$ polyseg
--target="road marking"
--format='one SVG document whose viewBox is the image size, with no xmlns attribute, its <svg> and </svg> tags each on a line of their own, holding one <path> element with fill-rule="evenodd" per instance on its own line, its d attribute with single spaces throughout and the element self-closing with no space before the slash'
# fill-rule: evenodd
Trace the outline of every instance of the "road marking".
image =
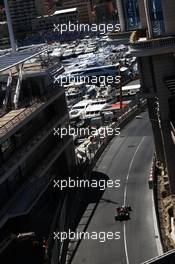
<svg viewBox="0 0 175 264">
<path fill-rule="evenodd" d="M 145 138 L 146 137 L 143 137 L 138 146 L 137 147 L 137 148 L 134 154 L 130 163 L 130 164 L 127 175 L 126 180 L 125 188 L 124 193 L 124 207 L 126 204 L 127 188 L 129 177 L 132 166 L 136 155 L 139 149 Z M 129 260 L 127 247 L 126 234 L 126 226 L 125 221 L 123 226 L 124 238 L 124 244 L 126 259 L 126 264 L 129 264 Z"/>
</svg>

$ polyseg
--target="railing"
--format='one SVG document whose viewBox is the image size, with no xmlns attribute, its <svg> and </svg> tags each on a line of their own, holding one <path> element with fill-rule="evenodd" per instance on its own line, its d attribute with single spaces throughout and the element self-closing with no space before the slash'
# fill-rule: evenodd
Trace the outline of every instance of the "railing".
<svg viewBox="0 0 175 264">
<path fill-rule="evenodd" d="M 40 108 L 41 105 L 47 102 L 50 98 L 59 93 L 59 89 L 54 89 L 53 87 L 53 91 L 43 96 L 38 98 L 34 98 L 32 102 L 27 101 L 26 103 L 31 104 L 31 106 L 25 109 L 16 116 L 0 127 L 0 138 L 12 129 L 27 117 L 29 116 L 39 108 Z M 23 107 L 23 103 L 20 107 L 21 108 Z"/>
<path fill-rule="evenodd" d="M 4 135 L 12 129 L 18 124 L 31 114 L 42 105 L 40 104 L 36 104 L 30 107 L 25 109 L 16 116 L 9 121 L 1 127 L 0 128 L 0 137 Z"/>
<path fill-rule="evenodd" d="M 144 35 L 139 33 L 139 31 L 135 31 L 131 34 L 130 41 L 130 47 L 134 49 L 153 49 L 157 48 L 174 47 L 175 45 L 175 36 L 166 36 L 161 38 L 149 39 L 143 40 L 139 42 L 139 40 L 141 37 L 145 37 L 146 39 L 146 34 Z"/>
</svg>

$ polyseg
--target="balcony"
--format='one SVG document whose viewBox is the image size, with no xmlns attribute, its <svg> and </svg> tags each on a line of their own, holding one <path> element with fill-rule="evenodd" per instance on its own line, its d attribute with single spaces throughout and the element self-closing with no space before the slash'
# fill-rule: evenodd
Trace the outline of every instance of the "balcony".
<svg viewBox="0 0 175 264">
<path fill-rule="evenodd" d="M 53 130 L 54 125 L 55 127 L 59 127 L 58 126 L 65 123 L 68 119 L 68 114 L 66 114 L 62 117 L 57 116 L 53 118 L 52 118 L 48 124 L 40 130 L 38 132 L 28 143 L 24 144 L 24 145 L 20 150 L 16 152 L 11 156 L 10 160 L 6 161 L 5 160 L 5 164 L 1 166 L 0 171 L 0 184 L 10 176 L 13 171 L 15 171 L 17 167 L 19 167 L 24 161 L 29 159 L 30 155 L 43 143 Z"/>
<path fill-rule="evenodd" d="M 48 186 L 52 184 L 55 175 L 51 174 L 50 170 L 59 157 L 65 149 L 69 147 L 69 145 L 72 141 L 72 137 L 66 137 L 59 142 L 58 146 L 51 150 L 48 154 L 38 166 L 33 173 L 32 177 L 28 177 L 28 180 L 21 186 L 19 190 L 17 190 L 15 195 L 5 204 L 3 208 L 1 208 L 0 215 L 0 227 L 9 219 L 14 217 L 23 215 L 28 214 L 33 207 L 37 202 L 46 190 Z"/>
<path fill-rule="evenodd" d="M 0 118 L 0 141 L 3 140 L 4 142 L 5 138 L 8 138 L 11 132 L 12 134 L 16 128 L 16 131 L 19 125 L 23 126 L 24 122 L 28 122 L 32 118 L 34 114 L 36 114 L 40 111 L 41 111 L 54 101 L 55 99 L 63 94 L 64 94 L 64 90 L 60 88 L 60 89 L 51 90 L 49 93 L 44 96 L 40 98 L 37 98 L 36 102 L 32 103 L 31 106 L 24 108 L 21 107 L 20 109 L 14 110 L 11 111 Z"/>
<path fill-rule="evenodd" d="M 166 36 L 158 38 L 150 39 L 147 38 L 147 35 L 145 30 L 137 30 L 132 33 L 130 37 L 130 50 L 131 54 L 138 57 L 151 56 L 160 54 L 164 53 L 162 54 L 174 53 L 175 51 L 175 36 Z"/>
</svg>

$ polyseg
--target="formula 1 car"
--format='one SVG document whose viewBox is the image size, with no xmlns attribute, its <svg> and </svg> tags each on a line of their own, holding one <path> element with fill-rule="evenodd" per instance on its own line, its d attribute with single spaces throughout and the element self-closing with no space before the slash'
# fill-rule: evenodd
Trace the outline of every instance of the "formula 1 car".
<svg viewBox="0 0 175 264">
<path fill-rule="evenodd" d="M 124 212 L 131 212 L 132 210 L 131 206 L 127 205 L 126 206 L 122 205 L 124 206 L 119 207 L 116 209 L 118 214 Z"/>
<path fill-rule="evenodd" d="M 118 221 L 126 221 L 130 219 L 130 215 L 129 212 L 121 212 L 117 215 L 115 215 L 115 220 Z"/>
</svg>

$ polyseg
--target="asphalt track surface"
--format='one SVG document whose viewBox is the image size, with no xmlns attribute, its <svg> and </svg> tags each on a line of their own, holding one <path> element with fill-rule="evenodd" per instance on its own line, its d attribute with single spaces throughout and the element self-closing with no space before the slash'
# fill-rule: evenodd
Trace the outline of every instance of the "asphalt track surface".
<svg viewBox="0 0 175 264">
<path fill-rule="evenodd" d="M 82 241 L 74 257 L 73 264 L 138 264 L 158 255 L 153 220 L 153 214 L 154 206 L 152 196 L 152 192 L 148 186 L 148 181 L 154 149 L 153 137 L 150 123 L 148 117 L 148 113 L 142 113 L 143 119 L 135 119 L 126 126 L 122 131 L 120 136 L 113 139 L 101 157 L 95 169 L 108 175 L 109 178 L 114 180 L 119 179 L 121 184 L 120 188 L 107 188 L 88 227 L 87 231 L 91 234 L 91 232 L 120 232 L 120 240 L 111 239 L 113 240 L 108 239 L 103 243 L 98 240 L 87 239 Z M 130 220 L 123 222 L 116 222 L 114 218 L 116 211 L 116 207 L 125 203 L 131 205 L 133 210 Z"/>
</svg>

